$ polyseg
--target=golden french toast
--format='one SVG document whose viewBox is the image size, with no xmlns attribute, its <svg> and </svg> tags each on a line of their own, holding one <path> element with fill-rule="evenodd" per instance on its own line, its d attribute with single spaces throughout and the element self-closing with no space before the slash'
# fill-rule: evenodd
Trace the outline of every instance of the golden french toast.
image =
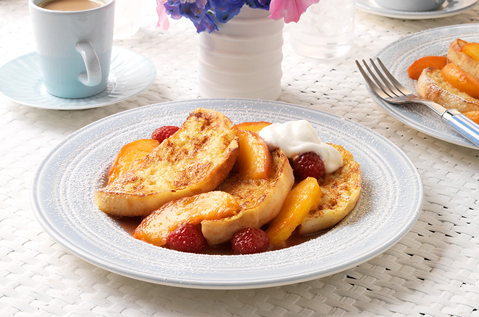
<svg viewBox="0 0 479 317">
<path fill-rule="evenodd" d="M 417 81 L 417 90 L 420 97 L 433 101 L 448 109 L 456 109 L 472 119 L 478 115 L 479 111 L 479 43 L 469 43 L 460 39 L 456 39 L 450 43 L 447 55 L 447 64 L 440 68 L 432 67 L 427 67 L 423 69 Z"/>
<path fill-rule="evenodd" d="M 420 97 L 431 100 L 439 104 L 448 109 L 456 109 L 463 113 L 471 111 L 479 111 L 479 99 L 474 98 L 465 93 L 460 91 L 445 80 L 442 75 L 439 69 L 429 67 L 424 69 L 417 82 L 417 90 Z"/>
<path fill-rule="evenodd" d="M 242 177 L 238 172 L 232 171 L 223 183 L 216 189 L 231 194 L 236 200 L 242 209 L 237 215 L 219 220 L 206 220 L 201 223 L 202 232 L 209 245 L 217 245 L 230 240 L 237 231 L 244 228 L 252 227 L 259 228 L 273 219 L 279 212 L 287 195 L 290 191 L 294 183 L 294 177 L 292 169 L 288 159 L 281 149 L 271 151 L 272 159 L 271 171 L 268 178 L 264 179 L 253 179 Z"/>
<path fill-rule="evenodd" d="M 340 145 L 330 144 L 340 152 L 343 160 L 343 166 L 332 173 L 325 173 L 322 180 L 318 180 L 322 193 L 321 199 L 318 206 L 310 211 L 299 227 L 299 235 L 305 235 L 317 232 L 332 227 L 341 221 L 355 206 L 360 196 L 361 188 L 361 176 L 360 165 L 355 161 L 352 154 Z"/>
<path fill-rule="evenodd" d="M 98 207 L 107 214 L 115 216 L 146 216 L 166 203 L 175 199 L 211 191 L 215 189 L 227 176 L 235 163 L 238 152 L 237 136 L 233 129 L 231 120 L 219 112 L 201 108 L 197 108 L 189 116 L 177 132 L 157 146 L 154 150 L 143 159 L 139 159 L 132 164 L 131 168 L 105 187 L 97 190 L 95 194 L 95 200 Z"/>
<path fill-rule="evenodd" d="M 476 78 L 479 79 L 479 62 L 467 54 L 462 51 L 463 47 L 469 42 L 459 39 L 455 39 L 449 46 L 447 56 L 448 60 L 452 63 L 457 65 Z"/>
</svg>

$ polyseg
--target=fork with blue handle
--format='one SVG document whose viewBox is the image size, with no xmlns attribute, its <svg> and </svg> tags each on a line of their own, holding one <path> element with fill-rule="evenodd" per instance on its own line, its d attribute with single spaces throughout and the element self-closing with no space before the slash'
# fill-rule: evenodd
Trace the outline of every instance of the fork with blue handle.
<svg viewBox="0 0 479 317">
<path fill-rule="evenodd" d="M 427 106 L 440 116 L 441 120 L 474 144 L 479 147 L 479 125 L 477 124 L 455 109 L 447 109 L 440 105 L 432 101 L 421 98 L 413 94 L 401 85 L 388 70 L 378 57 L 377 61 L 378 67 L 372 59 L 369 60 L 375 72 L 369 67 L 366 61 L 362 60 L 364 67 L 356 60 L 356 65 L 367 83 L 376 95 L 385 101 L 392 104 L 399 105 L 404 105 L 410 103 L 419 103 Z"/>
</svg>

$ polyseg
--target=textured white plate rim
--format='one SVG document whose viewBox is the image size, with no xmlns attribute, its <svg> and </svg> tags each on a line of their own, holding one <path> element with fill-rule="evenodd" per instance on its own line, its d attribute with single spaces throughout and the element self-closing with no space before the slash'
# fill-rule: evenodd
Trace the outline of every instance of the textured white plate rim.
<svg viewBox="0 0 479 317">
<path fill-rule="evenodd" d="M 4 68 L 15 66 L 20 62 L 26 60 L 34 65 L 24 74 L 20 74 L 18 79 L 12 78 L 8 81 L 3 82 L 4 89 L 0 90 L 8 99 L 26 106 L 43 109 L 58 110 L 81 110 L 101 107 L 110 105 L 130 98 L 140 93 L 146 89 L 152 84 L 156 77 L 156 69 L 151 61 L 141 54 L 121 47 L 112 47 L 112 63 L 107 88 L 102 92 L 96 95 L 86 98 L 72 99 L 68 99 L 56 97 L 47 93 L 41 81 L 41 76 L 36 52 L 31 52 L 20 56 L 11 60 L 0 67 L 0 74 Z M 139 82 L 128 82 L 122 78 L 126 71 L 121 64 L 125 61 L 124 55 L 133 56 L 135 61 L 145 63 L 144 69 L 148 69 L 148 73 L 136 73 L 134 79 Z M 31 82 L 31 91 L 24 95 L 14 94 L 6 89 L 10 85 L 17 85 L 21 75 L 32 76 L 38 77 L 38 83 Z M 129 86 L 136 87 L 122 92 L 121 89 Z M 36 101 L 31 101 L 32 97 L 35 97 Z M 36 84 L 40 87 L 34 87 Z"/>
<path fill-rule="evenodd" d="M 437 10 L 424 12 L 410 12 L 394 10 L 379 7 L 379 5 L 370 3 L 374 0 L 357 0 L 356 5 L 359 9 L 369 13 L 392 18 L 403 19 L 429 19 L 446 17 L 450 16 L 455 15 L 471 8 L 477 3 L 477 0 L 453 0 L 448 3 L 448 0 L 446 2 L 442 7 Z M 450 5 L 450 7 L 446 6 Z"/>
<path fill-rule="evenodd" d="M 208 99 L 163 103 L 130 110 L 107 117 L 78 130 L 51 151 L 39 166 L 33 182 L 32 203 L 36 218 L 45 230 L 58 242 L 72 253 L 93 264 L 115 273 L 140 280 L 166 285 L 190 288 L 213 289 L 228 289 L 259 288 L 283 285 L 305 281 L 336 273 L 364 262 L 383 252 L 393 245 L 409 231 L 419 216 L 423 202 L 423 188 L 419 175 L 410 159 L 398 148 L 388 140 L 361 125 L 336 116 L 307 108 L 283 103 L 241 99 Z M 220 278 L 214 281 L 215 274 L 209 281 L 207 273 L 200 272 L 201 277 L 167 276 L 153 276 L 148 272 L 125 267 L 131 259 L 119 259 L 112 255 L 99 254 L 97 250 L 89 249 L 88 239 L 81 240 L 82 243 L 75 242 L 75 229 L 58 223 L 53 223 L 51 217 L 56 217 L 55 210 L 45 207 L 46 203 L 42 198 L 42 192 L 50 185 L 44 181 L 52 181 L 47 173 L 62 173 L 55 161 L 56 157 L 73 143 L 81 141 L 84 134 L 94 130 L 126 118 L 135 117 L 138 112 L 156 113 L 168 108 L 177 107 L 186 107 L 192 111 L 194 107 L 208 104 L 212 109 L 224 107 L 223 103 L 231 103 L 235 105 L 235 111 L 242 111 L 241 106 L 263 106 L 264 113 L 279 116 L 270 110 L 284 109 L 299 114 L 304 113 L 340 123 L 356 131 L 363 133 L 379 146 L 387 146 L 387 152 L 393 152 L 398 161 L 390 162 L 392 165 L 399 164 L 399 168 L 408 174 L 416 200 L 407 203 L 408 218 L 402 227 L 394 229 L 393 233 L 387 232 L 386 237 L 377 237 L 382 241 L 361 251 L 361 255 L 353 255 L 351 259 L 345 253 L 346 260 L 332 267 L 319 267 L 310 269 L 309 264 L 306 272 L 300 264 L 286 262 L 287 272 L 281 267 L 255 267 L 267 276 L 272 271 L 272 275 L 263 279 L 248 272 L 241 272 L 242 276 L 238 277 L 238 268 L 222 267 L 213 267 L 218 263 L 225 264 L 233 259 L 238 262 L 252 264 L 250 262 L 273 255 L 285 259 L 293 251 L 299 250 L 300 246 L 257 255 L 241 256 L 227 256 L 193 255 L 159 248 L 142 243 L 148 253 L 150 250 L 171 257 L 171 262 L 177 258 L 184 261 L 199 260 L 214 260 L 212 269 Z M 95 221 L 103 221 L 102 213 L 96 210 Z M 309 242 L 308 248 L 317 243 L 317 239 Z M 365 203 L 363 195 L 357 205 Z M 316 261 L 317 255 L 307 255 Z M 346 225 L 337 230 L 348 230 Z M 300 269 L 302 274 L 297 274 L 294 269 Z M 109 136 L 108 133 L 98 138 L 100 139 Z M 401 204 L 406 202 L 395 197 Z M 353 219 L 351 226 L 355 223 L 359 219 Z M 292 119 L 286 114 L 285 120 Z"/>
<path fill-rule="evenodd" d="M 430 29 L 418 32 L 402 38 L 389 44 L 377 53 L 373 59 L 380 58 L 392 73 L 405 87 L 414 92 L 416 91 L 415 82 L 407 77 L 407 68 L 414 60 L 427 55 L 445 55 L 450 42 L 454 39 L 460 37 L 466 40 L 477 39 L 479 42 L 479 37 L 477 31 L 479 24 L 466 24 L 462 25 L 448 26 Z M 439 117 L 425 106 L 406 106 L 408 107 L 395 106 L 384 101 L 374 94 L 368 85 L 365 85 L 371 97 L 384 109 L 397 119 L 407 125 L 421 132 L 447 142 L 474 149 L 478 149 L 478 147 L 443 123 Z M 410 111 L 417 108 L 418 112 Z"/>
</svg>

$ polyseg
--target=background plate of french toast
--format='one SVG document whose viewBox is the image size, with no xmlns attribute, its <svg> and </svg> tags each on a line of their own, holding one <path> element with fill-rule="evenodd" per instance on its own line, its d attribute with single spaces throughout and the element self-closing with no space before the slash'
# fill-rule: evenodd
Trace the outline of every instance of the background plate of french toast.
<svg viewBox="0 0 479 317">
<path fill-rule="evenodd" d="M 407 156 L 387 139 L 361 125 L 334 115 L 303 107 L 283 103 L 243 99 L 205 99 L 163 103 L 130 110 L 104 118 L 75 132 L 53 150 L 40 165 L 33 182 L 32 203 L 37 219 L 48 234 L 72 253 L 93 264 L 109 271 L 136 279 L 169 286 L 206 289 L 242 289 L 268 287 L 301 282 L 332 274 L 360 264 L 387 250 L 406 234 L 415 223 L 422 209 L 423 189 L 420 177 L 415 167 Z M 219 111 L 235 123 L 258 121 L 281 123 L 297 120 L 308 120 L 322 141 L 340 145 L 349 151 L 360 165 L 362 177 L 360 197 L 354 208 L 340 223 L 307 241 L 282 249 L 247 255 L 203 254 L 181 252 L 158 246 L 136 239 L 114 218 L 101 211 L 95 203 L 95 191 L 105 185 L 105 177 L 120 148 L 129 142 L 150 136 L 157 127 L 168 125 L 180 126 L 197 107 Z"/>
<path fill-rule="evenodd" d="M 451 44 L 458 40 L 473 43 L 479 42 L 479 36 L 477 32 L 479 24 L 465 24 L 463 25 L 449 26 L 431 29 L 410 35 L 392 43 L 380 51 L 375 57 L 380 59 L 395 77 L 411 92 L 418 94 L 418 81 L 409 77 L 408 69 L 415 61 L 428 56 L 440 56 L 447 57 Z M 367 87 L 371 96 L 377 103 L 394 117 L 409 126 L 430 136 L 458 145 L 477 149 L 477 147 L 441 121 L 440 117 L 427 107 L 422 105 L 397 106 L 388 103 L 379 98 Z M 479 110 L 479 99 L 468 96 L 447 92 L 440 85 L 436 88 L 434 83 L 432 87 L 425 88 L 436 95 L 444 93 L 454 101 L 442 105 L 447 108 L 456 108 L 470 110 Z M 462 66 L 468 71 L 474 72 L 470 66 Z M 469 56 L 459 52 L 463 56 L 470 60 Z M 462 105 L 467 102 L 468 106 Z M 479 61 L 475 62 L 479 66 Z"/>
</svg>

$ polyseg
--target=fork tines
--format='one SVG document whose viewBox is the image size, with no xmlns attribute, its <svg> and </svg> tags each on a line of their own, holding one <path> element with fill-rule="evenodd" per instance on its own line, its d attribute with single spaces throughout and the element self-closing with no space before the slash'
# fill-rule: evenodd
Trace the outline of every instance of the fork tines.
<svg viewBox="0 0 479 317">
<path fill-rule="evenodd" d="M 411 94 L 410 92 L 402 86 L 384 65 L 378 57 L 377 62 L 379 68 L 372 59 L 368 60 L 374 69 L 374 71 L 370 68 L 365 60 L 362 60 L 364 67 L 356 60 L 356 64 L 362 75 L 368 84 L 374 92 L 384 99 L 391 98 L 400 97 L 404 97 Z M 364 69 L 366 69 L 369 74 L 369 76 Z"/>
</svg>

